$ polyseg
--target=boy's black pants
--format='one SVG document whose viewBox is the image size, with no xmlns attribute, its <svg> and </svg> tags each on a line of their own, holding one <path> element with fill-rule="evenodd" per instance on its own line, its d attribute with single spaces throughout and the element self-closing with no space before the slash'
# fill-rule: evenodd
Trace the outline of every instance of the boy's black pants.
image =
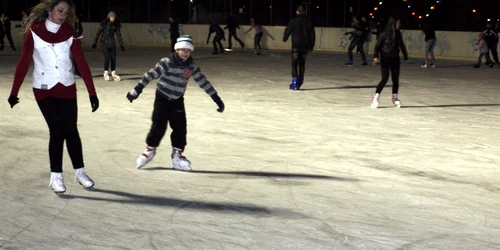
<svg viewBox="0 0 500 250">
<path fill-rule="evenodd" d="M 162 139 L 166 132 L 168 123 L 169 123 L 172 130 L 170 137 L 172 146 L 180 149 L 184 149 L 187 143 L 186 140 L 187 128 L 186 116 L 184 104 L 184 98 L 180 97 L 179 99 L 170 101 L 157 90 L 156 93 L 156 97 L 154 103 L 154 109 L 152 115 L 152 125 L 150 131 L 147 136 L 146 141 L 147 145 L 153 147 L 158 147 Z"/>
</svg>

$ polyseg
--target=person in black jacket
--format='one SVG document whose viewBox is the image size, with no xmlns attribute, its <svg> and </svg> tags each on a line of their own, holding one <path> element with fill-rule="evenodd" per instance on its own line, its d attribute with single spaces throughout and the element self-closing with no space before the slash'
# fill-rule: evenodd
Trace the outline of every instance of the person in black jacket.
<svg viewBox="0 0 500 250">
<path fill-rule="evenodd" d="M 172 16 L 169 17 L 170 26 L 170 30 L 171 45 L 171 49 L 172 53 L 175 52 L 175 46 L 176 42 L 180 35 L 179 30 L 179 25 L 176 19 Z"/>
<path fill-rule="evenodd" d="M 245 47 L 245 44 L 238 38 L 236 29 L 240 29 L 240 28 L 235 19 L 231 16 L 227 16 L 227 25 L 224 29 L 224 30 L 228 29 L 229 33 L 228 34 L 228 49 L 226 50 L 231 51 L 232 49 L 232 37 L 236 38 L 235 39 L 240 45 L 242 49 Z"/>
<path fill-rule="evenodd" d="M 8 40 L 12 50 L 15 51 L 16 51 L 13 40 L 11 34 L 11 24 L 10 17 L 9 17 L 4 13 L 2 13 L 0 19 L 1 23 L 0 32 L 0 50 L 3 50 L 4 48 L 4 37 L 6 36 Z"/>
<path fill-rule="evenodd" d="M 366 55 L 365 55 L 363 46 L 366 35 L 366 30 L 367 32 L 366 26 L 364 22 L 358 20 L 356 16 L 354 16 L 353 19 L 352 26 L 355 30 L 352 32 L 346 32 L 346 35 L 352 35 L 352 39 L 350 44 L 348 48 L 348 55 L 349 61 L 344 64 L 352 67 L 353 63 L 353 50 L 356 46 L 358 48 L 357 49 L 361 55 L 362 59 L 362 65 L 365 66 L 367 65 L 366 59 Z"/>
<path fill-rule="evenodd" d="M 289 87 L 292 90 L 300 90 L 304 80 L 305 66 L 307 54 L 313 50 L 315 43 L 315 32 L 313 23 L 306 17 L 304 6 L 298 5 L 296 12 L 297 16 L 293 19 L 290 22 L 285 30 L 283 38 L 283 42 L 287 42 L 288 38 L 292 35 L 292 81 Z"/>
<path fill-rule="evenodd" d="M 380 36 L 375 47 L 374 56 L 374 62 L 379 63 L 379 53 L 380 55 L 380 59 L 382 79 L 378 85 L 372 99 L 371 108 L 377 108 L 379 104 L 379 97 L 389 78 L 389 71 L 391 74 L 393 83 L 392 90 L 392 101 L 395 106 L 399 108 L 402 104 L 398 98 L 400 66 L 400 59 L 399 54 L 401 49 L 404 56 L 404 60 L 408 60 L 407 50 L 404 44 L 401 32 L 400 33 L 401 22 L 398 17 L 391 17 L 388 22 L 384 31 Z"/>
<path fill-rule="evenodd" d="M 435 29 L 433 23 L 430 19 L 426 19 L 428 20 L 424 23 L 422 31 L 423 31 L 425 35 L 425 39 L 424 39 L 426 43 L 425 50 L 425 60 L 424 64 L 422 64 L 421 68 L 426 68 L 430 66 L 434 68 L 436 67 L 435 63 L 434 50 L 436 43 L 436 36 Z M 430 54 L 431 56 L 431 61 L 428 60 L 428 55 Z"/>
<path fill-rule="evenodd" d="M 210 37 L 212 33 L 215 33 L 215 35 L 212 42 L 214 50 L 212 54 L 223 54 L 224 52 L 224 50 L 221 40 L 224 40 L 225 42 L 225 35 L 224 31 L 219 25 L 214 23 L 210 23 L 209 29 L 209 33 L 207 39 L 207 44 L 209 43 Z M 220 51 L 220 53 L 217 49 L 217 45 L 219 45 Z"/>
<path fill-rule="evenodd" d="M 102 48 L 105 59 L 104 66 L 104 79 L 107 81 L 111 80 L 117 81 L 121 81 L 121 79 L 116 73 L 116 49 L 115 32 L 118 39 L 118 42 L 123 53 L 125 50 L 122 39 L 120 30 L 121 26 L 120 22 L 116 18 L 116 14 L 112 11 L 108 13 L 108 14 L 106 19 L 102 21 L 97 33 L 93 42 L 92 48 L 95 49 L 99 38 L 100 37 L 99 43 Z M 110 62 L 111 64 L 111 74 L 112 78 L 110 78 L 108 71 Z"/>
<path fill-rule="evenodd" d="M 489 66 L 492 67 L 496 64 L 500 65 L 497 49 L 499 39 L 497 31 L 493 28 L 493 23 L 492 21 L 488 21 L 486 30 L 482 31 L 485 35 L 485 40 L 487 44 L 488 48 L 493 56 L 494 62 L 492 62 L 491 61 L 488 53 L 487 57 L 487 61 L 491 62 Z"/>
</svg>

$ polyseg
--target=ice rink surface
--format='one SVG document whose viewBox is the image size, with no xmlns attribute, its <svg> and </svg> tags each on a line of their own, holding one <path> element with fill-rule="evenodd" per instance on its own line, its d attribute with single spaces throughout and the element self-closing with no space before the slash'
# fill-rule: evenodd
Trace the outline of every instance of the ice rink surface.
<svg viewBox="0 0 500 250">
<path fill-rule="evenodd" d="M 94 191 L 85 190 L 74 181 L 74 172 L 66 151 L 64 161 L 66 195 L 58 196 L 49 188 L 48 129 L 34 98 L 31 88 L 31 68 L 20 91 L 20 103 L 12 109 L 7 102 L 19 53 L 7 49 L 0 53 L 0 146 L 2 154 L 0 162 L 0 249 L 500 249 L 500 68 L 472 68 L 472 61 L 437 61 L 438 68 L 423 69 L 415 62 L 402 65 L 400 95 L 403 107 L 398 109 L 392 107 L 390 81 L 381 96 L 381 109 L 369 108 L 371 97 L 380 79 L 380 66 L 360 66 L 360 56 L 355 54 L 355 67 L 345 67 L 346 54 L 319 52 L 309 53 L 303 91 L 289 91 L 291 54 L 287 51 L 265 51 L 263 56 L 253 56 L 251 50 L 236 50 L 223 56 L 212 56 L 207 49 L 195 50 L 194 58 L 226 104 L 225 113 L 216 113 L 216 103 L 191 79 L 185 96 L 188 124 L 188 143 L 184 155 L 192 162 L 193 172 L 171 171 L 169 129 L 154 159 L 142 170 L 135 169 L 135 161 L 144 148 L 146 135 L 150 127 L 156 81 L 151 83 L 133 104 L 124 97 L 137 83 L 141 76 L 169 53 L 169 48 L 129 48 L 117 56 L 117 71 L 124 80 L 120 82 L 105 82 L 102 77 L 103 57 L 99 50 L 85 50 L 100 101 L 100 109 L 92 114 L 86 89 L 81 79 L 77 79 L 79 111 L 79 131 L 82 139 L 86 169 L 96 183 Z"/>
</svg>

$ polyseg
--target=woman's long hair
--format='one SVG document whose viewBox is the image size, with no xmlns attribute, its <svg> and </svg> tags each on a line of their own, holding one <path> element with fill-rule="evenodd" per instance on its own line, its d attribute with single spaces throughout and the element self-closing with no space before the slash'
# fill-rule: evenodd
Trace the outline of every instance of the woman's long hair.
<svg viewBox="0 0 500 250">
<path fill-rule="evenodd" d="M 394 40 L 395 42 L 396 28 L 396 22 L 400 20 L 399 17 L 395 16 L 391 16 L 388 21 L 384 31 L 386 32 L 393 42 Z"/>
<path fill-rule="evenodd" d="M 42 0 L 41 2 L 31 9 L 30 14 L 28 18 L 28 22 L 23 32 L 25 33 L 29 31 L 31 27 L 34 22 L 40 22 L 45 21 L 48 17 L 48 12 L 53 11 L 55 6 L 62 2 L 66 2 L 68 4 L 69 8 L 68 16 L 66 17 L 65 21 L 71 25 L 73 25 L 75 21 L 76 15 L 75 11 L 75 7 L 71 0 Z"/>
</svg>

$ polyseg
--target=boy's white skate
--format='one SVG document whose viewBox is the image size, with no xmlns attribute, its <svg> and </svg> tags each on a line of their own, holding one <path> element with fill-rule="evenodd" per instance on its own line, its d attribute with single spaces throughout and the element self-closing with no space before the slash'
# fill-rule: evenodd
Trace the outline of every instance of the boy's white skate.
<svg viewBox="0 0 500 250">
<path fill-rule="evenodd" d="M 401 102 L 398 98 L 398 94 L 393 94 L 392 97 L 392 101 L 394 105 L 396 108 L 400 108 L 401 106 Z"/>
<path fill-rule="evenodd" d="M 63 179 L 63 175 L 64 174 L 60 173 L 51 172 L 51 174 L 49 186 L 56 194 L 61 194 L 65 192 L 66 190 Z"/>
<path fill-rule="evenodd" d="M 103 76 L 105 81 L 109 81 L 110 79 L 109 73 L 106 69 L 106 72 L 105 70 Z"/>
<path fill-rule="evenodd" d="M 119 75 L 117 75 L 115 71 L 112 71 L 112 77 L 114 81 L 121 81 L 121 79 Z"/>
<path fill-rule="evenodd" d="M 145 151 L 140 155 L 136 162 L 137 164 L 136 168 L 140 169 L 141 168 L 147 164 L 150 160 L 152 160 L 155 154 L 155 148 L 153 147 L 147 146 Z"/>
<path fill-rule="evenodd" d="M 91 178 L 86 174 L 86 170 L 84 168 L 80 168 L 75 170 L 76 174 L 75 177 L 75 181 L 77 182 L 85 188 L 89 189 L 93 187 L 95 184 Z"/>
<path fill-rule="evenodd" d="M 191 169 L 190 165 L 191 165 L 190 161 L 185 157 L 182 155 L 183 151 L 182 149 L 176 148 L 174 146 L 172 154 L 172 165 L 174 169 L 184 171 L 190 171 Z"/>
<path fill-rule="evenodd" d="M 379 98 L 380 94 L 376 93 L 375 93 L 372 98 L 371 107 L 372 108 L 378 108 L 379 102 Z"/>
</svg>

